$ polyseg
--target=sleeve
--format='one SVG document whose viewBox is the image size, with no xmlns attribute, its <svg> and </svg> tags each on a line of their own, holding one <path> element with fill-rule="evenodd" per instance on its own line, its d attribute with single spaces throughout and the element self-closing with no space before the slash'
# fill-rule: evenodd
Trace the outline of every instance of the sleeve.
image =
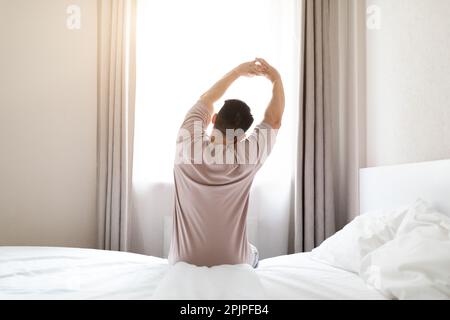
<svg viewBox="0 0 450 320">
<path fill-rule="evenodd" d="M 204 133 L 208 126 L 212 116 L 208 108 L 204 102 L 200 100 L 198 100 L 191 109 L 187 113 L 183 122 L 180 128 L 186 130 L 193 136 L 195 130 L 198 130 Z"/>
<path fill-rule="evenodd" d="M 176 144 L 177 147 L 175 161 L 177 163 L 191 163 L 196 156 L 201 157 L 201 151 L 199 154 L 195 149 L 199 142 L 203 141 L 207 127 L 209 124 L 211 117 L 211 113 L 206 104 L 199 99 L 188 112 L 178 132 Z"/>
<path fill-rule="evenodd" d="M 246 163 L 250 164 L 255 165 L 259 168 L 265 161 L 270 154 L 274 146 L 276 141 L 276 137 L 278 133 L 278 129 L 272 128 L 268 123 L 262 122 L 254 128 L 253 132 L 244 140 L 245 150 L 245 159 Z"/>
</svg>

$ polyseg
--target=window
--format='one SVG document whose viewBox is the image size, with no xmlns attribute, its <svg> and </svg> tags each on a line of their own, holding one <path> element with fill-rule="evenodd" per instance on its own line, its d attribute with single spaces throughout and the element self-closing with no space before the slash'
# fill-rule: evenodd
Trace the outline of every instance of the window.
<svg viewBox="0 0 450 320">
<path fill-rule="evenodd" d="M 137 86 L 133 183 L 140 196 L 145 197 L 145 190 L 156 184 L 170 185 L 174 179 L 172 173 L 177 131 L 187 111 L 205 91 L 227 72 L 241 63 L 261 56 L 278 68 L 283 77 L 286 93 L 286 109 L 283 123 L 274 151 L 256 177 L 255 186 L 274 185 L 281 184 L 285 186 L 287 200 L 291 182 L 290 178 L 293 161 L 295 134 L 295 108 L 298 104 L 298 82 L 299 66 L 298 61 L 300 26 L 298 21 L 300 1 L 290 0 L 174 0 L 148 1 L 140 0 L 138 4 L 137 47 Z M 240 78 L 216 105 L 216 109 L 220 108 L 225 99 L 236 98 L 245 101 L 252 109 L 256 124 L 262 120 L 264 111 L 271 98 L 271 84 L 266 78 Z M 169 203 L 145 209 L 147 213 L 157 210 L 159 215 L 170 215 L 173 205 Z M 137 198 L 137 211 L 144 209 Z M 288 212 L 279 212 L 284 222 Z M 260 195 L 255 195 L 255 201 Z"/>
</svg>

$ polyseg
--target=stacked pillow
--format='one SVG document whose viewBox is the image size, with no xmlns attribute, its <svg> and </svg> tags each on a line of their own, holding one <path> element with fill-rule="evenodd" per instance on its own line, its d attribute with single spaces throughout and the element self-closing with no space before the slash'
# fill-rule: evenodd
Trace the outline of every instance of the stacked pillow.
<svg viewBox="0 0 450 320">
<path fill-rule="evenodd" d="M 358 273 L 369 286 L 375 288 L 388 298 L 395 299 L 450 299 L 450 217 L 435 210 L 422 200 L 418 200 L 412 205 L 399 208 L 391 211 L 367 213 L 358 217 L 336 234 L 323 242 L 321 246 L 313 250 L 311 258 L 351 272 Z"/>
</svg>

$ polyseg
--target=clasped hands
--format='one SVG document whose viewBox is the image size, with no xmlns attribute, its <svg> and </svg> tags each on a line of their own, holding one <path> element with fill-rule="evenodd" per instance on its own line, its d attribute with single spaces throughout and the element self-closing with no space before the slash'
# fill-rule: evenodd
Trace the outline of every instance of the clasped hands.
<svg viewBox="0 0 450 320">
<path fill-rule="evenodd" d="M 235 70 L 240 76 L 252 77 L 257 76 L 264 76 L 270 80 L 270 81 L 275 82 L 280 76 L 278 71 L 272 66 L 263 59 L 261 58 L 256 58 L 255 60 L 248 62 L 243 63 L 238 66 Z"/>
</svg>

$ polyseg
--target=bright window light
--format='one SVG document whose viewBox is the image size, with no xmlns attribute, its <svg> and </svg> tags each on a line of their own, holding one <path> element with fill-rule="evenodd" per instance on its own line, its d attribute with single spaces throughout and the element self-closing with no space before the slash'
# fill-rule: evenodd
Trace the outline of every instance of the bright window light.
<svg viewBox="0 0 450 320">
<path fill-rule="evenodd" d="M 262 57 L 279 69 L 284 81 L 286 93 L 286 111 L 283 123 L 274 152 L 266 163 L 261 179 L 269 179 L 290 175 L 294 148 L 296 115 L 295 108 L 298 104 L 298 76 L 299 72 L 298 53 L 300 28 L 298 24 L 299 14 L 298 6 L 300 1 L 290 0 L 164 0 L 156 1 L 140 0 L 138 4 L 137 47 L 137 82 L 134 169 L 134 183 L 171 182 L 173 178 L 172 172 L 175 153 L 175 143 L 178 129 L 187 111 L 205 91 L 225 74 L 240 63 Z M 271 96 L 271 84 L 266 78 L 240 78 L 215 106 L 217 111 L 226 99 L 236 98 L 245 101 L 252 109 L 256 124 L 262 120 L 263 114 Z"/>
</svg>

